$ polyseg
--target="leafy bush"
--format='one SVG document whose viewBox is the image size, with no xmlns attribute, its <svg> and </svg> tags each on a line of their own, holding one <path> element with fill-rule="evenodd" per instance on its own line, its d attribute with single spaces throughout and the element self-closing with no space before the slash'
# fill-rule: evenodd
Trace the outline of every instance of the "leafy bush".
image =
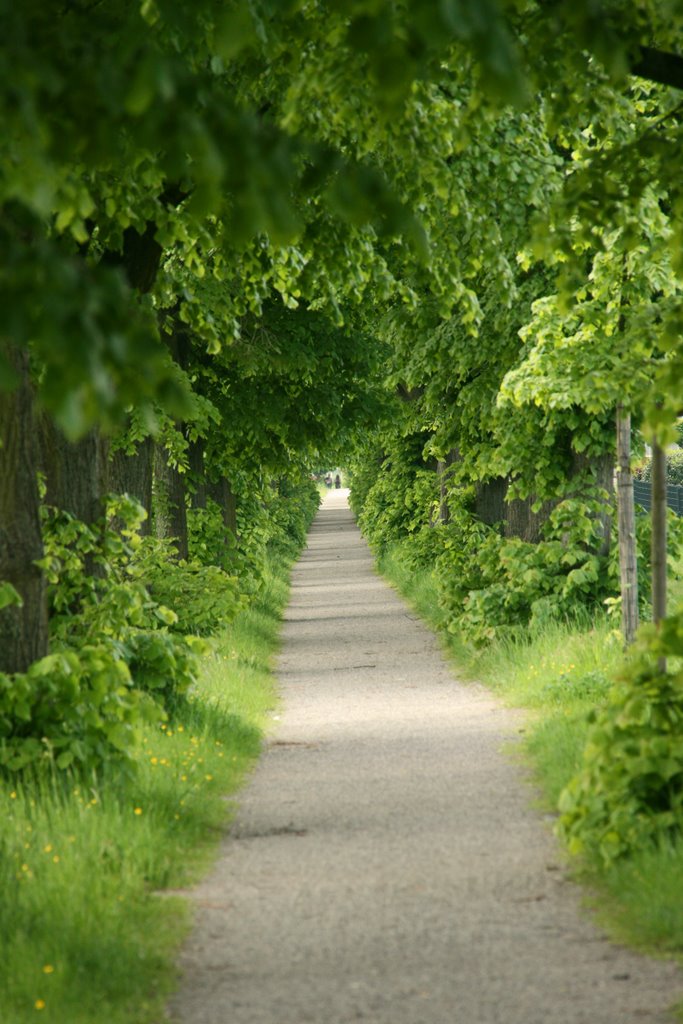
<svg viewBox="0 0 683 1024">
<path fill-rule="evenodd" d="M 206 508 L 192 508 L 187 510 L 188 544 L 190 559 L 206 566 L 210 565 L 219 567 L 230 573 L 235 571 L 237 540 L 234 534 L 225 524 L 218 504 L 208 498 Z"/>
<path fill-rule="evenodd" d="M 683 451 L 678 451 L 672 452 L 667 455 L 667 483 L 675 485 L 683 485 Z"/>
<path fill-rule="evenodd" d="M 177 560 L 174 546 L 171 541 L 146 536 L 140 540 L 127 566 L 128 575 L 147 591 L 153 603 L 173 612 L 167 621 L 169 629 L 175 633 L 203 636 L 211 635 L 231 621 L 245 603 L 245 596 L 240 593 L 238 579 L 215 565 L 204 565 L 195 559 Z"/>
<path fill-rule="evenodd" d="M 546 525 L 547 538 L 537 543 L 502 537 L 495 528 L 487 526 L 466 509 L 467 498 L 465 494 L 460 502 L 451 501 L 451 521 L 445 529 L 443 550 L 436 559 L 435 570 L 442 605 L 450 628 L 459 630 L 478 645 L 497 637 L 518 635 L 521 631 L 574 615 L 582 608 L 599 605 L 611 591 L 608 557 L 597 553 L 602 540 L 598 501 L 567 499 L 553 510 Z"/>
<path fill-rule="evenodd" d="M 436 508 L 438 504 L 438 480 L 434 472 L 425 468 L 415 470 L 414 464 L 403 462 L 391 463 L 388 459 L 382 467 L 388 471 L 379 474 L 373 487 L 369 489 L 359 517 L 359 524 L 374 550 L 381 555 L 389 544 L 420 532 L 425 528 L 429 528 L 436 518 Z"/>
<path fill-rule="evenodd" d="M 59 768 L 96 769 L 108 760 L 126 758 L 142 725 L 161 718 L 195 680 L 198 640 L 170 634 L 169 627 L 177 623 L 177 615 L 151 596 L 142 579 L 132 568 L 140 541 L 136 531 L 144 512 L 134 500 L 124 497 L 110 499 L 106 516 L 90 527 L 62 511 L 45 508 L 43 526 L 45 557 L 40 561 L 47 578 L 50 613 L 50 655 L 32 664 L 26 673 L 0 676 L 0 766 L 14 771 L 45 761 Z"/>
<path fill-rule="evenodd" d="M 581 770 L 561 794 L 559 827 L 572 852 L 586 855 L 607 864 L 650 845 L 680 834 L 683 828 L 683 673 L 678 659 L 674 671 L 662 672 L 658 664 L 661 658 L 681 659 L 683 655 L 683 612 L 663 622 L 659 634 L 652 626 L 642 630 L 634 658 L 625 669 L 606 706 L 590 716 L 591 724 Z"/>
<path fill-rule="evenodd" d="M 683 450 L 672 451 L 667 453 L 666 464 L 666 478 L 668 484 L 672 485 L 683 486 Z M 637 479 L 647 482 L 651 482 L 652 468 L 652 459 L 647 457 L 634 473 L 634 475 Z"/>
<path fill-rule="evenodd" d="M 270 511 L 272 527 L 269 545 L 272 549 L 284 551 L 293 558 L 305 543 L 309 527 L 320 503 L 320 495 L 313 481 L 305 480 L 295 483 L 285 479 L 280 482 L 277 492 L 273 497 Z"/>
<path fill-rule="evenodd" d="M 0 768 L 17 771 L 42 762 L 53 764 L 59 769 L 71 767 L 87 770 L 95 769 L 114 757 L 125 757 L 135 742 L 142 725 L 162 719 L 165 715 L 160 705 L 134 685 L 129 666 L 106 644 L 86 644 L 77 650 L 61 649 L 33 663 L 26 673 L 12 675 L 0 674 Z"/>
</svg>

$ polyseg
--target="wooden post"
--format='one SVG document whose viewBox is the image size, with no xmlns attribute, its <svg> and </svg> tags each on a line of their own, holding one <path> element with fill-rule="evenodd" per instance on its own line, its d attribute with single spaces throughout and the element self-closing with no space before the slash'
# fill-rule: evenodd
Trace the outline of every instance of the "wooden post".
<svg viewBox="0 0 683 1024">
<path fill-rule="evenodd" d="M 631 445 L 631 416 L 618 404 L 616 416 L 618 528 L 622 630 L 626 647 L 632 643 L 638 626 L 638 601 L 637 556 L 633 483 L 630 463 Z"/>
<path fill-rule="evenodd" d="M 653 445 L 651 485 L 652 489 L 652 544 L 651 551 L 652 573 L 652 595 L 653 621 L 658 624 L 666 615 L 667 560 L 667 525 L 666 455 L 664 449 L 655 441 Z"/>
</svg>

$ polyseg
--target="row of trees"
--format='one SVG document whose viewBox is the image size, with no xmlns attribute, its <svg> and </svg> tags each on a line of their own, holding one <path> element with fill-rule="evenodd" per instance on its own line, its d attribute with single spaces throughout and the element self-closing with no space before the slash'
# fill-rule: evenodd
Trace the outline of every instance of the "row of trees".
<svg viewBox="0 0 683 1024">
<path fill-rule="evenodd" d="M 578 595 L 602 596 L 608 555 L 614 416 L 634 414 L 663 444 L 679 411 L 681 185 L 672 170 L 683 138 L 678 110 L 683 63 L 675 54 L 683 19 L 677 5 L 609 0 L 562 4 L 469 0 L 428 5 L 418 0 L 199 0 L 190 8 L 176 0 L 94 4 L 73 0 L 46 14 L 44 2 L 3 3 L 0 192 L 0 388 L 0 671 L 8 694 L 31 672 L 43 679 L 54 670 L 56 588 L 70 549 L 41 518 L 40 473 L 47 503 L 90 530 L 81 565 L 96 606 L 118 570 L 103 553 L 113 528 L 130 532 L 130 516 L 114 503 L 106 520 L 106 493 L 137 497 L 156 533 L 176 538 L 167 564 L 204 552 L 229 577 L 249 574 L 264 508 L 276 524 L 292 488 L 316 463 L 334 461 L 354 432 L 380 422 L 380 435 L 362 455 L 366 467 L 389 454 L 419 519 L 461 521 L 469 562 L 461 564 L 459 540 L 443 570 L 457 608 L 479 604 L 480 633 L 539 614 L 547 597 L 570 605 Z M 537 579 L 532 598 L 490 592 L 502 565 L 511 580 Z M 379 485 L 375 518 L 404 513 Z M 413 488 L 415 463 L 432 474 Z M 142 572 L 132 551 L 124 573 Z M 6 714 L 6 735 L 12 734 L 15 710 Z"/>
</svg>

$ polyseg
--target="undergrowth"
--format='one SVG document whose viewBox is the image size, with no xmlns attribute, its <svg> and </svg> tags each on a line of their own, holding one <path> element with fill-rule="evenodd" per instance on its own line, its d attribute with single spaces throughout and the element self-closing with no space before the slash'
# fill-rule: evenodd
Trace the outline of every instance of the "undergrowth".
<svg viewBox="0 0 683 1024">
<path fill-rule="evenodd" d="M 17 1024 L 38 1020 L 51 1024 L 157 1024 L 163 1017 L 163 1004 L 174 984 L 173 956 L 188 925 L 186 905 L 171 892 L 197 878 L 226 827 L 229 814 L 224 795 L 234 791 L 259 750 L 267 715 L 275 700 L 270 665 L 287 591 L 287 560 L 281 560 L 268 570 L 259 598 L 210 643 L 197 679 L 168 721 L 147 726 L 131 771 L 109 768 L 78 782 L 66 772 L 24 778 L 21 783 L 4 782 L 0 793 L 0 1020 Z"/>
</svg>

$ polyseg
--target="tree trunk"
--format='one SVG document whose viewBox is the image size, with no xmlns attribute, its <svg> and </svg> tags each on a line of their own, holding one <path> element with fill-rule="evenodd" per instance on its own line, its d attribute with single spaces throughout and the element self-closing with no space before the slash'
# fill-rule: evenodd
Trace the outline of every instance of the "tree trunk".
<svg viewBox="0 0 683 1024">
<path fill-rule="evenodd" d="M 617 468 L 618 527 L 621 603 L 621 617 L 624 640 L 627 646 L 633 642 L 638 625 L 637 547 L 636 542 L 633 482 L 630 463 L 631 445 L 631 417 L 619 405 L 617 409 L 616 429 L 617 433 Z"/>
<path fill-rule="evenodd" d="M 45 476 L 46 490 L 45 503 L 69 513 L 90 527 L 103 517 L 105 511 L 104 498 L 109 489 L 109 441 L 94 429 L 77 442 L 69 442 L 51 420 L 44 416 L 41 420 L 40 440 L 41 456 L 41 468 Z M 87 554 L 84 561 L 84 570 L 88 575 L 102 577 L 105 571 L 92 554 Z"/>
<path fill-rule="evenodd" d="M 545 501 L 537 513 L 531 508 L 537 498 L 532 496 L 524 499 L 517 498 L 507 502 L 507 509 L 505 519 L 504 534 L 506 538 L 518 538 L 526 542 L 536 544 L 542 540 L 542 529 L 556 504 L 556 500 Z"/>
<path fill-rule="evenodd" d="M 170 538 L 175 541 L 179 559 L 188 559 L 188 541 L 184 475 L 169 464 L 166 450 L 160 446 L 155 446 L 154 465 L 155 489 L 155 501 L 154 518 L 156 535 L 161 538 Z"/>
<path fill-rule="evenodd" d="M 652 543 L 651 552 L 652 574 L 652 598 L 653 620 L 656 624 L 666 616 L 667 556 L 667 523 L 666 453 L 656 441 L 653 445 L 651 485 L 652 491 Z"/>
<path fill-rule="evenodd" d="M 224 524 L 229 531 L 235 536 L 237 536 L 237 500 L 229 481 L 226 477 L 222 477 L 216 482 L 211 482 L 207 484 L 207 494 L 218 504 L 222 514 Z"/>
<path fill-rule="evenodd" d="M 197 440 L 189 442 L 188 455 L 190 474 L 190 483 L 192 488 L 191 499 L 192 508 L 206 508 L 207 492 L 204 464 L 204 441 L 199 437 Z"/>
<path fill-rule="evenodd" d="M 48 624 L 45 579 L 33 562 L 43 556 L 39 509 L 40 502 L 37 481 L 38 455 L 33 409 L 33 394 L 29 374 L 28 354 L 4 344 L 3 354 L 19 377 L 19 383 L 12 393 L 0 397 L 0 583 L 9 582 L 22 597 L 22 607 L 12 606 L 0 610 L 0 671 L 12 673 L 25 671 L 31 663 L 48 653 Z"/>
<path fill-rule="evenodd" d="M 610 549 L 612 526 L 612 501 L 614 494 L 614 477 L 615 463 L 613 451 L 609 451 L 600 456 L 587 456 L 577 452 L 572 452 L 572 476 L 579 478 L 579 486 L 576 493 L 579 497 L 585 491 L 583 481 L 588 475 L 592 476 L 596 485 L 608 494 L 608 499 L 603 506 L 599 516 L 600 527 L 598 532 L 602 536 L 595 553 L 606 557 Z"/>
<path fill-rule="evenodd" d="M 495 526 L 505 521 L 508 514 L 508 506 L 505 500 L 508 484 L 508 479 L 500 476 L 485 482 L 476 482 L 475 487 L 475 512 L 479 519 L 488 526 Z"/>
<path fill-rule="evenodd" d="M 114 452 L 111 457 L 110 472 L 110 489 L 115 493 L 122 494 L 126 493 L 137 499 L 147 512 L 147 519 L 142 522 L 139 533 L 143 536 L 149 535 L 151 531 L 154 443 L 151 437 L 147 437 L 139 443 L 135 454 L 128 455 L 121 451 Z"/>
<path fill-rule="evenodd" d="M 69 442 L 50 419 L 44 416 L 41 418 L 40 441 L 40 459 L 46 485 L 46 503 L 69 513 L 85 523 L 92 524 L 103 514 L 102 500 L 109 488 L 108 441 L 96 430 L 92 430 L 78 442 Z"/>
</svg>

